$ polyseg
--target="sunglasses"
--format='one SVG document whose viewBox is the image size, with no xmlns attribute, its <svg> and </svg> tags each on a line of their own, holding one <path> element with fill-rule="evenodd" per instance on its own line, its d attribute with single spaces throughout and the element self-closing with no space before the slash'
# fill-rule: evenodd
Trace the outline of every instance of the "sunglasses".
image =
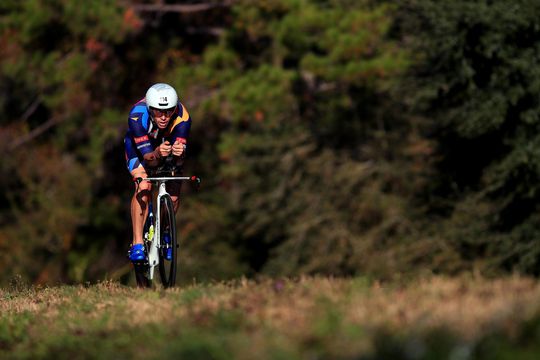
<svg viewBox="0 0 540 360">
<path fill-rule="evenodd" d="M 150 106 L 150 110 L 153 116 L 156 117 L 160 117 L 164 115 L 167 117 L 171 116 L 175 111 L 176 109 L 176 107 L 171 108 L 167 109 L 159 109 L 151 107 Z"/>
</svg>

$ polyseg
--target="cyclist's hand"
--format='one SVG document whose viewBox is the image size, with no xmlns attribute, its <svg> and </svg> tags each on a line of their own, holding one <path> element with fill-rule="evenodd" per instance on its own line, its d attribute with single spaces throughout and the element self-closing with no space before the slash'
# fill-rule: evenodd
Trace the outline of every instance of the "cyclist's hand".
<svg viewBox="0 0 540 360">
<path fill-rule="evenodd" d="M 161 157 L 166 157 L 171 153 L 172 147 L 169 141 L 166 141 L 159 145 L 158 150 Z"/>
<path fill-rule="evenodd" d="M 172 154 L 179 157 L 183 155 L 185 148 L 185 144 L 181 143 L 179 139 L 178 138 L 172 146 Z"/>
</svg>

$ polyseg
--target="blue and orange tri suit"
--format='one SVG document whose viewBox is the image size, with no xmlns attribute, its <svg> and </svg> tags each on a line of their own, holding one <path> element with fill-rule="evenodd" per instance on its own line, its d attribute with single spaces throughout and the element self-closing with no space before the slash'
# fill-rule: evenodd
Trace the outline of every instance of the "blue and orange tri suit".
<svg viewBox="0 0 540 360">
<path fill-rule="evenodd" d="M 133 106 L 130 112 L 128 120 L 128 130 L 124 139 L 126 164 L 130 172 L 140 166 L 144 166 L 144 155 L 153 151 L 163 142 L 167 140 L 172 144 L 177 140 L 186 145 L 190 130 L 191 124 L 191 119 L 189 114 L 183 104 L 179 101 L 175 112 L 171 117 L 169 124 L 166 129 L 160 129 L 152 121 L 145 101 L 143 98 Z"/>
</svg>

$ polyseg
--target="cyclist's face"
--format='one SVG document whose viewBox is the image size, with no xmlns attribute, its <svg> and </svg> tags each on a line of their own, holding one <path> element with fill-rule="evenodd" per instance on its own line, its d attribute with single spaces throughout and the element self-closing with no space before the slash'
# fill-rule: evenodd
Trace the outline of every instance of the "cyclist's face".
<svg viewBox="0 0 540 360">
<path fill-rule="evenodd" d="M 163 129 L 167 127 L 171 118 L 174 113 L 176 109 L 176 107 L 169 109 L 160 109 L 150 108 L 150 110 L 155 121 L 158 127 L 158 128 Z"/>
</svg>

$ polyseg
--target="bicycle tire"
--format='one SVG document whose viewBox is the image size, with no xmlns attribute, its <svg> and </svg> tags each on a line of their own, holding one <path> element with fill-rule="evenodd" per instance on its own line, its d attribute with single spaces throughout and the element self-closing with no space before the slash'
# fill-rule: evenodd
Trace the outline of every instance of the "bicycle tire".
<svg viewBox="0 0 540 360">
<path fill-rule="evenodd" d="M 148 278 L 148 265 L 146 264 L 134 264 L 135 277 L 136 279 L 137 287 L 142 288 L 148 288 L 151 286 L 151 282 Z"/>
<path fill-rule="evenodd" d="M 177 262 L 177 253 L 178 249 L 175 219 L 175 214 L 172 200 L 170 196 L 167 194 L 161 198 L 160 225 L 160 234 L 159 269 L 161 281 L 164 287 L 165 288 L 174 287 L 176 282 Z M 167 249 L 169 246 L 172 250 L 171 260 L 167 260 L 166 255 Z M 166 245 L 164 238 L 164 234 L 168 231 L 170 238 L 170 243 Z"/>
</svg>

